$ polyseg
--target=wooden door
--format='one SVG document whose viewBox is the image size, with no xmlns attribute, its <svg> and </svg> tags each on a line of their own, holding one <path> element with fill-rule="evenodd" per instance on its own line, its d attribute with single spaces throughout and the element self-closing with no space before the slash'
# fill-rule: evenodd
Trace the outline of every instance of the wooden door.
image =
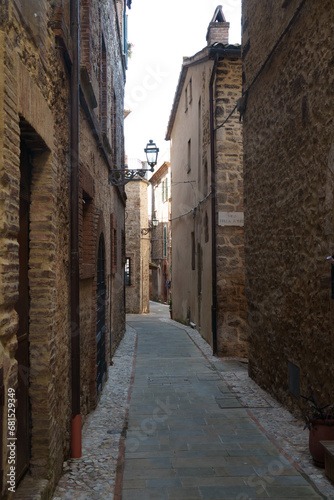
<svg viewBox="0 0 334 500">
<path fill-rule="evenodd" d="M 16 396 L 18 401 L 17 412 L 17 451 L 16 456 L 17 460 L 16 477 L 18 482 L 29 468 L 30 442 L 29 393 L 29 283 L 28 278 L 29 256 L 29 223 L 30 201 L 30 188 L 31 166 L 29 162 L 29 153 L 23 141 L 21 143 L 21 156 L 20 169 L 21 177 L 20 181 L 19 232 L 18 238 L 19 246 L 19 299 L 16 305 L 16 310 L 19 316 L 19 327 L 17 335 L 18 341 L 18 348 L 16 353 L 16 357 L 18 364 L 18 386 Z"/>
<path fill-rule="evenodd" d="M 97 320 L 96 331 L 97 353 L 97 393 L 99 394 L 102 388 L 104 377 L 105 379 L 106 367 L 105 337 L 105 325 L 106 303 L 106 293 L 105 270 L 104 245 L 103 236 L 101 235 L 99 242 L 97 269 Z"/>
</svg>

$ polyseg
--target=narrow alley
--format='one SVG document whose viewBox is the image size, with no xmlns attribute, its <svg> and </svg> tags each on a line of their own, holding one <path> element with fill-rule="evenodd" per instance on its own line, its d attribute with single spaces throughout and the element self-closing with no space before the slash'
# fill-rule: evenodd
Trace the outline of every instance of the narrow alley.
<svg viewBox="0 0 334 500">
<path fill-rule="evenodd" d="M 248 378 L 246 363 L 233 359 L 219 359 L 211 355 L 211 349 L 195 330 L 168 319 L 168 307 L 150 302 L 150 315 L 127 315 L 127 332 L 114 358 L 107 383 L 97 409 L 88 416 L 83 431 L 83 458 L 68 461 L 53 500 L 90 499 L 140 500 L 145 499 L 186 499 L 309 498 L 334 498 L 334 489 L 325 478 L 323 471 L 313 466 L 308 451 L 308 431 L 303 431 L 303 422 L 296 420 L 278 403 Z"/>
<path fill-rule="evenodd" d="M 0 500 L 277 499 L 334 499 L 334 59 L 333 54 L 334 0 L 226 0 L 217 5 L 216 1 L 94 0 L 0 0 L 0 429 Z"/>
</svg>

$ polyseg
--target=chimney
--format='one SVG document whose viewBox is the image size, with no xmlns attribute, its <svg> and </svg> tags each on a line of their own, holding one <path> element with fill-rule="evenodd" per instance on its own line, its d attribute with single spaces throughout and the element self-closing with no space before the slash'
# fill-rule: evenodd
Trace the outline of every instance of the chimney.
<svg viewBox="0 0 334 500">
<path fill-rule="evenodd" d="M 227 22 L 223 13 L 222 7 L 221 5 L 216 8 L 212 21 L 209 24 L 206 38 L 208 47 L 216 43 L 220 43 L 228 46 L 229 40 L 229 29 L 230 23 Z"/>
</svg>

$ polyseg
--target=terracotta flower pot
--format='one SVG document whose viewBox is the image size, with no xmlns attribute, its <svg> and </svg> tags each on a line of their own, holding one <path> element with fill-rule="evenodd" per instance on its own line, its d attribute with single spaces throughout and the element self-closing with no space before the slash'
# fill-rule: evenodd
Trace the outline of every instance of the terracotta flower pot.
<svg viewBox="0 0 334 500">
<path fill-rule="evenodd" d="M 325 455 L 325 451 L 323 447 L 320 443 L 320 441 L 327 441 L 334 440 L 334 419 L 323 420 L 321 419 L 310 419 L 311 427 L 309 437 L 309 446 L 310 452 L 315 463 L 319 466 L 324 467 Z"/>
</svg>

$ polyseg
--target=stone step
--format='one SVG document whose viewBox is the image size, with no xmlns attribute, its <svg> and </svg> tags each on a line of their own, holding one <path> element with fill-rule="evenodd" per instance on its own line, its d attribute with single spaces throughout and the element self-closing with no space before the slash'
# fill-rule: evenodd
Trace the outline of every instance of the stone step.
<svg viewBox="0 0 334 500">
<path fill-rule="evenodd" d="M 45 500 L 49 499 L 51 494 L 50 487 L 48 480 L 36 479 L 26 475 L 20 484 L 15 494 L 15 499 L 24 500 Z"/>
<path fill-rule="evenodd" d="M 334 441 L 321 441 L 320 443 L 322 444 L 325 450 L 325 472 L 327 477 L 333 482 L 334 482 Z"/>
</svg>

